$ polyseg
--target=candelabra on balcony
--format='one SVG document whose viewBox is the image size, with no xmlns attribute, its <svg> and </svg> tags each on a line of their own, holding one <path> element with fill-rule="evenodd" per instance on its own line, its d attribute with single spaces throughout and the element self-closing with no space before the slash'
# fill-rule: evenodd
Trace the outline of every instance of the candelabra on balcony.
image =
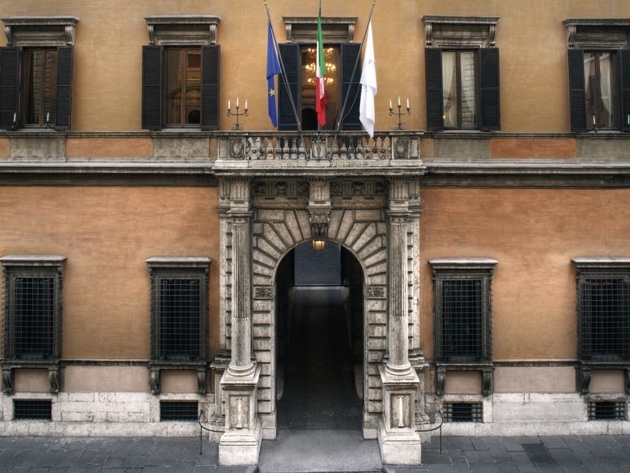
<svg viewBox="0 0 630 473">
<path fill-rule="evenodd" d="M 402 116 L 406 115 L 409 116 L 410 114 L 410 103 L 408 97 L 406 100 L 406 110 L 402 109 L 401 99 L 398 95 L 397 104 L 397 111 L 394 110 L 391 98 L 389 104 L 389 116 L 393 116 L 396 115 L 398 119 L 397 127 L 396 130 L 403 130 Z"/>
<path fill-rule="evenodd" d="M 248 116 L 248 102 L 246 98 L 245 100 L 243 112 L 240 112 L 239 98 L 237 96 L 236 101 L 235 113 L 232 111 L 231 104 L 231 100 L 228 100 L 228 104 L 227 115 L 229 117 L 236 117 L 236 122 L 232 129 L 234 131 L 238 131 L 242 130 L 241 126 L 239 122 L 240 117 L 244 117 Z"/>
</svg>

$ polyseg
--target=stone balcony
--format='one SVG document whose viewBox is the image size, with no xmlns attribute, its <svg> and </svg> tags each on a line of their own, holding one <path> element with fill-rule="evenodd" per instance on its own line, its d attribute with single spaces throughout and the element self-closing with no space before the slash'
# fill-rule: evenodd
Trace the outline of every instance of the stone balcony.
<svg viewBox="0 0 630 473">
<path fill-rule="evenodd" d="M 424 173 L 420 152 L 421 132 L 377 132 L 372 139 L 363 132 L 284 132 L 233 132 L 218 135 L 218 154 L 214 169 L 219 174 L 237 173 L 241 175 L 251 172 L 256 174 L 265 173 L 276 175 L 310 175 L 315 173 L 319 176 L 352 175 L 368 175 L 393 176 L 401 174 L 408 175 L 420 175 Z"/>
</svg>

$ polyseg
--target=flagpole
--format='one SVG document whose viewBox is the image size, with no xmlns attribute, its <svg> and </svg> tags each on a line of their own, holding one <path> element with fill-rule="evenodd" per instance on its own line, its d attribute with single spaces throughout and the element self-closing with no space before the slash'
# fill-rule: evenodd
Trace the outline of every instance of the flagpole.
<svg viewBox="0 0 630 473">
<path fill-rule="evenodd" d="M 297 127 L 301 138 L 303 143 L 301 122 L 299 118 L 295 102 L 290 88 L 288 82 L 285 65 L 281 54 L 279 54 L 278 45 L 277 41 L 271 20 L 270 13 L 266 0 L 264 2 L 264 4 L 269 23 L 271 27 L 271 33 L 276 50 L 282 72 L 282 76 L 290 101 Z"/>
<path fill-rule="evenodd" d="M 345 111 L 348 101 L 351 89 L 353 88 L 349 87 L 346 93 L 343 103 L 340 115 L 340 120 L 338 121 L 333 142 L 334 143 L 336 142 L 341 125 L 345 117 L 344 116 Z M 361 51 L 363 48 L 363 46 L 367 36 L 368 30 L 371 20 L 376 3 L 376 0 L 374 0 L 370 12 L 361 44 Z M 352 74 L 351 79 L 354 77 L 358 67 L 361 58 L 361 54 L 359 53 L 355 62 Z"/>
</svg>

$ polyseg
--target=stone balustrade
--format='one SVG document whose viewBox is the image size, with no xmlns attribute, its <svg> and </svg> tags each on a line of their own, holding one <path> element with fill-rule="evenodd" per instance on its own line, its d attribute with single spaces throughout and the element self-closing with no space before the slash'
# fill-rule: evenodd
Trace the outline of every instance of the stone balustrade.
<svg viewBox="0 0 630 473">
<path fill-rule="evenodd" d="M 377 132 L 372 139 L 363 132 L 325 132 L 236 132 L 219 134 L 218 160 L 273 161 L 327 161 L 331 162 L 346 161 L 380 162 L 398 160 L 420 160 L 420 139 L 423 133 L 415 132 Z"/>
</svg>

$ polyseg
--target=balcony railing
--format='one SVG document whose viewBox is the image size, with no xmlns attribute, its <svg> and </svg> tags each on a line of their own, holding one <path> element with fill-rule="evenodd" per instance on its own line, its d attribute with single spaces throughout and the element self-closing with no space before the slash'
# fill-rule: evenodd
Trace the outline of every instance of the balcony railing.
<svg viewBox="0 0 630 473">
<path fill-rule="evenodd" d="M 420 160 L 420 144 L 421 132 L 377 132 L 372 139 L 363 132 L 322 132 L 236 132 L 220 134 L 218 160 L 265 161 L 280 161 L 287 162 L 294 161 L 335 162 L 359 161 L 365 164 L 388 165 L 390 161 Z"/>
</svg>

